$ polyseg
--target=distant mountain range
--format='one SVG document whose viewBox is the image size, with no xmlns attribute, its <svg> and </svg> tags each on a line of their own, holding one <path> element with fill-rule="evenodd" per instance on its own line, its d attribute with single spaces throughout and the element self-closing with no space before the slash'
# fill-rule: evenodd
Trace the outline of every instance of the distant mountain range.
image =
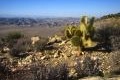
<svg viewBox="0 0 120 80">
<path fill-rule="evenodd" d="M 4 25 L 9 25 L 7 26 L 12 25 L 19 27 L 37 27 L 35 26 L 40 27 L 58 27 L 68 25 L 74 24 L 72 25 L 77 24 L 79 24 L 79 20 L 81 20 L 79 18 L 65 17 L 67 18 L 62 17 L 64 18 L 54 18 L 56 17 L 52 18 L 53 17 L 49 18 L 42 18 L 44 17 L 38 18 L 21 18 L 23 17 L 19 18 L 17 17 L 15 18 L 10 18 L 0 17 L 0 27 Z M 102 20 L 110 18 L 120 18 L 120 13 L 115 13 L 117 14 L 110 14 L 103 16 L 99 18 L 96 19 L 98 20 Z"/>
<path fill-rule="evenodd" d="M 75 24 L 79 23 L 79 18 L 0 18 L 0 26 L 5 25 L 14 25 L 23 27 L 26 26 L 27 28 L 27 26 L 31 27 L 38 26 L 42 27 L 46 26 L 49 27 L 64 26 L 70 24 Z"/>
</svg>

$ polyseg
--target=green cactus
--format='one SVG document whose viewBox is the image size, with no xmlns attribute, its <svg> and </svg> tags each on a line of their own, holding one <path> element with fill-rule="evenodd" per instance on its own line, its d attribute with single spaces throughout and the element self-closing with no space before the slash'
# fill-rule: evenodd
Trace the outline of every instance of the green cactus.
<svg viewBox="0 0 120 80">
<path fill-rule="evenodd" d="M 72 36 L 69 30 L 65 30 L 65 35 L 67 38 L 71 38 Z"/>
<path fill-rule="evenodd" d="M 90 22 L 87 28 L 90 36 L 92 39 L 94 35 L 94 27 L 93 26 L 95 17 L 94 19 L 94 17 L 90 19 Z"/>
<path fill-rule="evenodd" d="M 82 36 L 81 39 L 82 37 L 83 46 L 86 48 L 90 47 L 94 47 L 96 45 L 95 42 L 92 41 L 94 34 L 94 27 L 93 26 L 94 22 L 94 18 L 91 18 L 88 24 L 87 17 L 85 16 L 81 19 L 80 26 L 80 31 L 82 32 Z"/>
<path fill-rule="evenodd" d="M 82 35 L 81 31 L 78 29 L 77 28 L 74 34 L 76 36 L 77 36 L 81 37 Z"/>
<path fill-rule="evenodd" d="M 78 36 L 74 36 L 71 38 L 71 42 L 73 46 L 76 46 L 79 52 L 80 54 L 82 50 L 82 41 L 80 37 Z"/>
<path fill-rule="evenodd" d="M 80 46 L 80 44 L 82 44 L 81 40 L 79 36 L 73 36 L 71 39 L 71 43 L 75 46 Z"/>
<path fill-rule="evenodd" d="M 72 44 L 77 47 L 79 47 L 80 51 L 82 48 L 88 48 L 93 47 L 97 44 L 96 43 L 92 41 L 94 34 L 94 27 L 93 26 L 94 22 L 94 18 L 91 18 L 88 23 L 88 18 L 85 16 L 84 15 L 81 19 L 80 24 L 78 27 L 72 26 L 67 27 L 65 31 L 65 36 L 70 39 Z"/>
<path fill-rule="evenodd" d="M 65 30 L 65 36 L 70 39 L 71 37 L 72 39 L 72 35 L 73 37 L 76 30 L 76 27 L 74 26 L 68 26 Z"/>
</svg>

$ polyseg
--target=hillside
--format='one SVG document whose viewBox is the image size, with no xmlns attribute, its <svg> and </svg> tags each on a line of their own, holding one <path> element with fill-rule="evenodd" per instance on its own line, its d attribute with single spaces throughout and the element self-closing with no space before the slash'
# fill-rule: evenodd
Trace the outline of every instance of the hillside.
<svg viewBox="0 0 120 80">
<path fill-rule="evenodd" d="M 76 25 L 67 25 L 67 27 L 63 30 L 64 27 L 45 27 L 47 26 L 41 27 L 24 27 L 14 26 L 6 24 L 4 26 L 0 27 L 0 59 L 0 78 L 3 80 L 57 80 L 94 80 L 92 79 L 99 80 L 119 80 L 120 72 L 120 31 L 119 18 L 98 19 L 94 21 L 94 18 L 90 18 L 90 19 L 85 16 L 78 21 L 81 21 Z M 48 37 L 43 37 L 43 36 L 47 36 Z M 61 35 L 59 33 L 60 31 Z"/>
<path fill-rule="evenodd" d="M 120 13 L 116 13 L 118 14 L 112 14 L 101 17 L 96 20 L 94 25 L 95 25 L 96 28 L 100 28 L 110 26 L 108 27 L 112 26 L 110 27 L 115 26 L 120 26 Z"/>
<path fill-rule="evenodd" d="M 120 13 L 115 13 L 117 14 L 109 14 L 101 17 L 100 19 L 104 19 L 113 18 L 120 18 Z"/>
</svg>

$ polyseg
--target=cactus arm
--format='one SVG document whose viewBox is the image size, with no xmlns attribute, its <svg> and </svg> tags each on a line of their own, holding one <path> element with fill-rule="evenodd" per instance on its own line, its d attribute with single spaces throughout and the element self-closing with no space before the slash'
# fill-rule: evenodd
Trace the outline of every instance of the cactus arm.
<svg viewBox="0 0 120 80">
<path fill-rule="evenodd" d="M 80 37 L 78 36 L 73 36 L 71 39 L 71 41 L 72 45 L 77 47 L 79 52 L 80 53 L 81 53 L 83 44 L 82 45 L 82 41 Z"/>
<path fill-rule="evenodd" d="M 84 23 L 81 23 L 80 26 L 80 30 L 82 34 L 82 39 L 84 40 L 86 35 L 88 34 L 87 28 L 86 27 Z"/>
<path fill-rule="evenodd" d="M 88 16 L 84 16 L 82 17 L 80 22 L 85 24 L 86 26 L 88 22 L 87 17 Z"/>
<path fill-rule="evenodd" d="M 77 36 L 73 36 L 71 39 L 71 44 L 72 42 L 73 46 L 80 46 L 81 42 L 80 39 L 81 38 Z"/>
<path fill-rule="evenodd" d="M 65 35 L 67 38 L 71 38 L 72 36 L 69 30 L 65 30 Z"/>
<path fill-rule="evenodd" d="M 93 38 L 94 34 L 94 27 L 93 26 L 95 18 L 94 17 L 90 19 L 90 22 L 88 26 L 88 31 L 91 38 Z"/>
</svg>

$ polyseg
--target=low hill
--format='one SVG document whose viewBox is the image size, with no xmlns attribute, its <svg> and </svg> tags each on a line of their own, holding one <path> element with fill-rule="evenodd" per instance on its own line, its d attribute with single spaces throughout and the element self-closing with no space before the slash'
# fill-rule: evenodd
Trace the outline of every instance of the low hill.
<svg viewBox="0 0 120 80">
<path fill-rule="evenodd" d="M 119 18 L 120 17 L 120 13 L 115 13 L 117 14 L 109 14 L 101 17 L 101 19 L 105 19 L 112 18 Z"/>
<path fill-rule="evenodd" d="M 99 18 L 95 21 L 95 24 L 94 24 L 96 28 L 109 27 L 116 26 L 120 26 L 120 13 L 116 13 L 118 14 L 111 14 L 103 16 Z"/>
</svg>

